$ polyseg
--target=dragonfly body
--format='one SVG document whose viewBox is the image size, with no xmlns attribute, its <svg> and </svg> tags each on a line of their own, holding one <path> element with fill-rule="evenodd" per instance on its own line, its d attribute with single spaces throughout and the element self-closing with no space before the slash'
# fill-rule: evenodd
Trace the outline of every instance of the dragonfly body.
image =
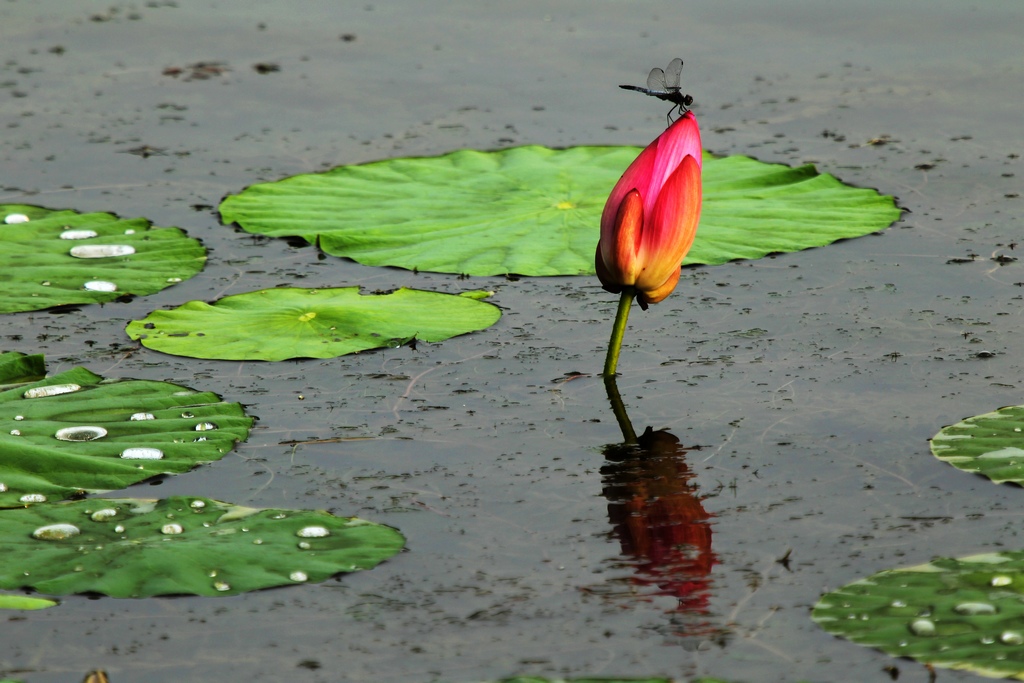
<svg viewBox="0 0 1024 683">
<path fill-rule="evenodd" d="M 672 113 L 678 111 L 680 116 L 684 115 L 693 101 L 692 95 L 682 93 L 679 83 L 683 60 L 675 57 L 665 70 L 656 67 L 651 70 L 647 79 L 647 87 L 628 85 L 619 85 L 620 88 L 639 92 L 674 104 L 667 117 L 670 124 Z"/>
</svg>

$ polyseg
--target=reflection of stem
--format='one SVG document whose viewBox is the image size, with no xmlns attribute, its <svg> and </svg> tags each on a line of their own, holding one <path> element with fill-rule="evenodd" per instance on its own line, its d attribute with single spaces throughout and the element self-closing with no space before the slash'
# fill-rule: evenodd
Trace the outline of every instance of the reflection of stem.
<svg viewBox="0 0 1024 683">
<path fill-rule="evenodd" d="M 636 290 L 632 287 L 624 287 L 621 293 L 615 321 L 609 345 L 603 373 L 605 377 L 615 377 L 618 359 L 632 300 Z"/>
<path fill-rule="evenodd" d="M 638 440 L 625 408 L 617 387 L 615 375 L 613 370 L 612 374 L 604 374 L 604 381 L 608 397 L 612 407 L 613 411 L 623 435 L 625 444 L 637 444 Z"/>
</svg>

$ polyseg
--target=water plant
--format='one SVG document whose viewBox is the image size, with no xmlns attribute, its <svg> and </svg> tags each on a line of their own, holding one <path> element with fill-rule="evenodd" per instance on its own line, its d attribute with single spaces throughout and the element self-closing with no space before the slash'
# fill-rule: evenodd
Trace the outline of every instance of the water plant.
<svg viewBox="0 0 1024 683">
<path fill-rule="evenodd" d="M 693 112 L 687 112 L 652 142 L 626 170 L 610 194 L 601 217 L 601 233 L 596 252 L 596 272 L 605 290 L 621 294 L 604 368 L 604 376 L 614 376 L 631 303 L 635 297 L 642 310 L 666 298 L 674 289 L 679 279 L 682 261 L 694 241 L 701 212 L 701 167 L 702 151 L 698 124 Z"/>
</svg>

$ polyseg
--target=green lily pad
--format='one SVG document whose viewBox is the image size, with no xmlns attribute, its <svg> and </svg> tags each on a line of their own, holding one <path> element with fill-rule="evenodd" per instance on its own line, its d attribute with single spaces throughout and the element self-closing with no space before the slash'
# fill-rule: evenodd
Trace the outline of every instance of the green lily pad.
<svg viewBox="0 0 1024 683">
<path fill-rule="evenodd" d="M 480 275 L 518 274 L 540 276 L 593 274 L 601 213 L 610 190 L 641 149 L 633 147 L 577 147 L 561 150 L 527 146 L 492 152 L 465 150 L 430 158 L 404 158 L 336 168 L 323 173 L 301 175 L 252 186 L 223 200 L 219 210 L 224 223 L 236 223 L 249 232 L 277 237 L 298 236 L 332 254 L 375 266 L 395 266 L 413 270 Z M 703 167 L 703 212 L 695 243 L 684 263 L 720 264 L 735 259 L 754 259 L 773 252 L 796 251 L 882 230 L 902 214 L 892 198 L 874 190 L 850 187 L 808 165 L 794 168 L 737 156 L 716 159 L 706 155 Z"/>
<path fill-rule="evenodd" d="M 1024 485 L 1024 406 L 1008 406 L 993 412 L 967 418 L 958 423 L 945 427 L 930 440 L 932 455 L 961 470 L 982 475 L 996 483 L 1011 482 Z"/>
<path fill-rule="evenodd" d="M 192 277 L 202 269 L 207 253 L 199 241 L 188 237 L 179 228 L 157 228 L 144 218 L 122 219 L 108 213 L 81 214 L 68 210 L 53 210 L 27 205 L 0 204 L 0 313 L 37 310 L 60 305 L 109 302 L 126 295 L 149 295 Z"/>
<path fill-rule="evenodd" d="M 200 497 L 179 496 L 163 500 L 127 499 L 92 499 L 0 511 L 0 538 L 5 558 L 0 568 L 0 589 L 30 588 L 46 594 L 99 593 L 114 597 L 143 597 L 178 594 L 210 596 L 232 595 L 270 587 L 323 581 L 339 573 L 369 569 L 402 550 L 405 539 L 395 529 L 356 518 L 337 517 L 325 511 L 254 509 Z"/>
<path fill-rule="evenodd" d="M 824 595 L 813 609 L 812 618 L 827 631 L 862 645 L 877 648 L 891 655 L 910 658 L 935 667 L 968 670 L 983 676 L 1024 679 L 1024 550 L 979 555 L 955 559 L 937 559 L 927 564 L 909 568 L 884 571 Z"/>
<path fill-rule="evenodd" d="M 0 596 L 0 609 L 29 610 L 34 610 L 43 609 L 55 606 L 59 604 L 57 601 L 20 595 L 4 594 Z"/>
<path fill-rule="evenodd" d="M 324 289 L 277 288 L 229 296 L 210 304 L 194 300 L 173 310 L 155 311 L 142 320 L 129 323 L 125 331 L 133 339 L 152 349 L 171 354 L 210 359 L 276 361 L 300 357 L 329 358 L 370 349 L 399 346 L 413 340 L 434 342 L 490 327 L 500 318 L 500 310 L 494 305 L 475 300 L 482 293 L 472 292 L 460 296 L 402 288 L 387 295 L 361 295 L 358 287 Z"/>
<path fill-rule="evenodd" d="M 42 354 L 29 355 L 13 352 L 0 353 L 0 389 L 4 388 L 5 385 L 23 383 L 39 380 L 45 377 L 45 360 Z"/>
<path fill-rule="evenodd" d="M 240 403 L 224 403 L 216 394 L 198 391 L 160 381 L 104 379 L 84 368 L 75 368 L 43 380 L 12 385 L 22 372 L 15 360 L 42 359 L 15 353 L 0 354 L 0 508 L 62 499 L 88 492 L 115 490 L 158 475 L 187 472 L 201 463 L 218 460 L 248 435 L 253 419 L 246 416 Z"/>
</svg>

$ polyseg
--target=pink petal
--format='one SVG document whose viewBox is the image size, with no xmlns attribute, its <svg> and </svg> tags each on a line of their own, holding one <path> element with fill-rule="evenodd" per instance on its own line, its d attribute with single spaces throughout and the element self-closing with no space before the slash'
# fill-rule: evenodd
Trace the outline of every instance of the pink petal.
<svg viewBox="0 0 1024 683">
<path fill-rule="evenodd" d="M 686 156 L 691 156 L 697 161 L 698 169 L 702 163 L 702 150 L 699 129 L 696 119 L 692 112 L 687 112 L 656 139 L 657 151 L 650 178 L 650 187 L 655 191 L 645 196 L 645 212 L 650 216 L 663 186 L 680 165 Z"/>
<path fill-rule="evenodd" d="M 611 234 L 606 238 L 603 229 L 598 248 L 598 254 L 607 272 L 608 284 L 617 285 L 633 285 L 644 264 L 637 257 L 642 248 L 643 232 L 643 203 L 637 190 L 633 189 L 626 194 L 617 211 Z"/>
<path fill-rule="evenodd" d="M 655 140 L 633 161 L 620 178 L 612 190 L 603 210 L 601 221 L 601 234 L 602 240 L 615 229 L 615 222 L 618 210 L 628 192 L 636 189 L 643 198 L 650 194 L 651 176 L 657 152 L 657 140 Z"/>
<path fill-rule="evenodd" d="M 702 200 L 701 169 L 694 157 L 687 156 L 667 181 L 658 197 L 643 234 L 643 241 L 638 258 L 644 265 L 644 271 L 637 276 L 636 285 L 642 291 L 652 292 L 661 288 L 664 283 L 676 274 L 685 255 L 692 245 L 699 221 Z"/>
</svg>

